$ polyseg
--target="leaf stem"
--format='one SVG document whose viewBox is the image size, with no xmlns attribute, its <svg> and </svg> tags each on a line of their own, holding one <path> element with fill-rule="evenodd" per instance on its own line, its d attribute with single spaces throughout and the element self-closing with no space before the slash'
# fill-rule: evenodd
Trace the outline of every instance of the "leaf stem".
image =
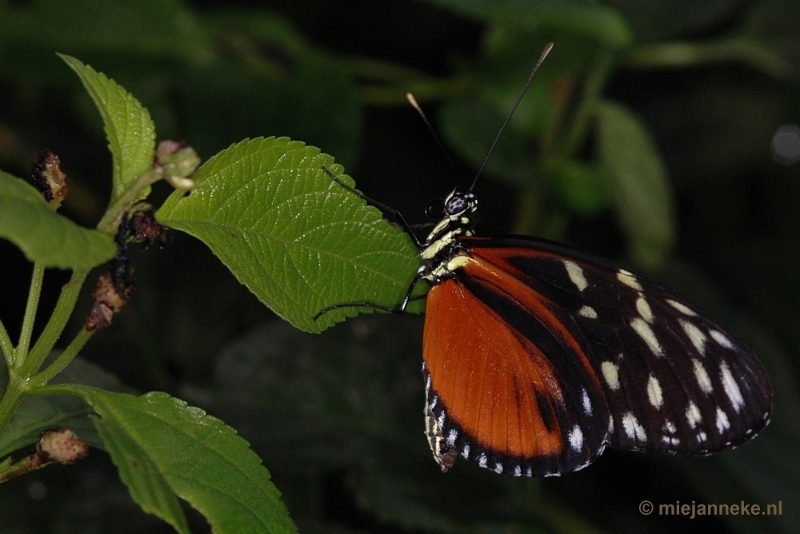
<svg viewBox="0 0 800 534">
<path fill-rule="evenodd" d="M 27 395 L 36 396 L 69 395 L 80 397 L 85 400 L 86 396 L 85 390 L 92 387 L 76 384 L 57 384 L 55 385 L 49 385 L 32 388 L 26 392 Z"/>
<path fill-rule="evenodd" d="M 30 383 L 32 387 L 43 387 L 69 364 L 93 335 L 95 331 L 87 331 L 84 327 L 75 337 L 66 349 L 59 355 L 57 359 L 44 370 L 30 379 Z"/>
<path fill-rule="evenodd" d="M 63 331 L 74 309 L 78 297 L 89 270 L 74 271 L 71 278 L 63 288 L 61 294 L 49 320 L 43 331 L 20 370 L 21 376 L 30 376 L 36 373 L 47 356 L 52 350 Z"/>
<path fill-rule="evenodd" d="M 32 336 L 35 319 L 41 293 L 42 285 L 45 270 L 43 262 L 36 261 L 34 265 L 27 303 L 18 345 L 12 357 L 11 366 L 18 368 L 23 364 L 28 354 L 28 350 Z"/>
</svg>

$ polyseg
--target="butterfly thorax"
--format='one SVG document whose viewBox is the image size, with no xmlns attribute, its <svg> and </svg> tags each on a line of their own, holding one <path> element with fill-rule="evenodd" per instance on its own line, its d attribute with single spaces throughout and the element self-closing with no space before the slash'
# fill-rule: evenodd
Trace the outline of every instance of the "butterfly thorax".
<svg viewBox="0 0 800 534">
<path fill-rule="evenodd" d="M 424 262 L 419 271 L 419 277 L 435 284 L 450 276 L 455 268 L 453 261 L 461 252 L 457 237 L 474 235 L 472 228 L 475 223 L 474 214 L 477 208 L 477 200 L 474 194 L 456 189 L 444 200 L 444 217 L 434 228 L 428 236 L 419 255 Z"/>
</svg>

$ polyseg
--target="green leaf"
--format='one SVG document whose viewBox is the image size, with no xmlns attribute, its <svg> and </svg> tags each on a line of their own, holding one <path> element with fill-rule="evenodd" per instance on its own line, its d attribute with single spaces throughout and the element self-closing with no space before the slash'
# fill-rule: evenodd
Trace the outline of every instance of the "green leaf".
<svg viewBox="0 0 800 534">
<path fill-rule="evenodd" d="M 103 119 L 113 161 L 113 179 L 111 203 L 119 198 L 136 183 L 137 178 L 152 168 L 155 151 L 155 127 L 148 111 L 129 93 L 115 82 L 76 59 L 66 55 L 59 55 L 78 75 L 95 103 Z M 139 199 L 146 197 L 149 192 L 149 186 L 138 195 Z"/>
<path fill-rule="evenodd" d="M 706 2 L 693 2 L 684 4 L 681 0 L 661 0 L 650 2 L 610 1 L 616 10 L 617 16 L 623 19 L 640 41 L 653 42 L 684 39 L 688 36 L 701 34 L 726 23 L 730 25 L 733 12 L 738 14 L 737 21 L 744 17 L 746 12 L 759 2 L 745 6 L 733 0 L 717 0 Z M 775 1 L 773 0 L 767 3 L 774 9 Z"/>
<path fill-rule="evenodd" d="M 20 179 L 0 171 L 0 237 L 8 239 L 21 249 L 29 260 L 42 262 L 46 267 L 81 270 L 91 268 L 108 260 L 114 255 L 116 248 L 111 237 L 95 230 L 80 227 L 65 217 L 54 212 L 41 195 L 34 187 Z"/>
<path fill-rule="evenodd" d="M 480 86 L 481 93 L 471 98 L 463 98 L 445 104 L 440 113 L 440 121 L 443 136 L 459 155 L 477 168 L 481 165 L 498 132 L 521 89 L 521 85 L 516 79 L 499 87 L 477 74 L 474 78 L 476 84 Z M 529 186 L 540 178 L 536 151 L 531 150 L 551 119 L 555 106 L 551 105 L 546 86 L 539 77 L 531 86 L 486 164 L 485 172 L 492 177 L 517 186 Z"/>
<path fill-rule="evenodd" d="M 554 171 L 555 179 L 555 185 L 559 194 L 575 212 L 585 216 L 595 215 L 612 203 L 604 182 L 607 178 L 597 164 L 589 164 L 574 160 L 567 160 L 556 166 Z"/>
<path fill-rule="evenodd" d="M 0 434 L 0 458 L 18 449 L 37 442 L 42 431 L 54 427 L 67 427 L 74 431 L 80 439 L 97 448 L 105 448 L 88 415 L 95 413 L 82 399 L 74 396 L 26 396 Z M 133 389 L 121 383 L 116 376 L 89 362 L 77 357 L 49 384 L 79 383 L 108 390 L 132 392 Z M 3 371 L 0 375 L 0 391 L 4 391 L 8 381 L 7 374 Z M 49 360 L 53 360 L 55 353 Z"/>
<path fill-rule="evenodd" d="M 201 167 L 193 176 L 197 186 L 189 195 L 173 194 L 155 215 L 162 224 L 185 231 L 206 243 L 244 285 L 276 313 L 302 330 L 318 333 L 338 321 L 370 308 L 340 308 L 325 314 L 314 322 L 313 317 L 324 308 L 340 303 L 367 302 L 392 307 L 400 302 L 414 277 L 419 262 L 415 248 L 403 231 L 388 224 L 377 209 L 367 206 L 365 200 L 333 181 L 324 168 L 352 186 L 352 181 L 332 157 L 302 143 L 285 138 L 260 138 L 241 142 L 218 154 Z"/>
<path fill-rule="evenodd" d="M 130 64 L 135 56 L 152 56 L 147 63 L 153 68 L 153 58 L 184 58 L 196 61 L 207 61 L 214 56 L 212 39 L 200 28 L 194 11 L 183 0 L 119 0 L 112 2 L 101 0 L 73 0 L 66 2 L 55 0 L 38 0 L 23 5 L 5 8 L 6 2 L 0 3 L 0 39 L 7 45 L 16 45 L 28 50 L 36 47 L 51 51 L 57 49 L 107 54 L 122 51 Z M 123 68 L 136 68 L 126 63 Z M 104 43 L 101 48 L 96 43 Z"/>
<path fill-rule="evenodd" d="M 599 146 L 599 160 L 611 181 L 611 197 L 615 205 L 617 216 L 630 241 L 630 251 L 636 262 L 645 266 L 655 267 L 661 264 L 670 251 L 675 238 L 675 226 L 672 193 L 661 158 L 651 137 L 645 127 L 633 113 L 621 106 L 608 101 L 599 103 L 597 111 Z"/>
<path fill-rule="evenodd" d="M 633 40 L 633 33 L 626 19 L 615 9 L 592 2 L 585 2 L 556 0 L 532 2 L 520 2 L 516 0 L 504 0 L 499 2 L 495 0 L 429 0 L 435 4 L 444 5 L 457 11 L 507 27 L 521 27 L 532 33 L 553 32 L 564 37 L 587 37 L 610 46 L 617 47 L 629 45 Z"/>
<path fill-rule="evenodd" d="M 221 421 L 164 393 L 154 392 L 138 397 L 81 386 L 71 386 L 91 405 L 100 417 L 94 419 L 94 423 L 134 500 L 147 512 L 157 515 L 183 534 L 189 532 L 185 517 L 176 496 L 184 499 L 205 516 L 214 531 L 220 534 L 247 532 L 290 533 L 297 531 L 280 499 L 280 493 L 270 480 L 270 474 L 243 438 Z"/>
</svg>

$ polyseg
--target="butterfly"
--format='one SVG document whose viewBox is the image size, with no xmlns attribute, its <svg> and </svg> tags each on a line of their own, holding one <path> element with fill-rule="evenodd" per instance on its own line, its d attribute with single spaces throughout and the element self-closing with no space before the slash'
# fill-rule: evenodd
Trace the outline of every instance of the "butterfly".
<svg viewBox="0 0 800 534">
<path fill-rule="evenodd" d="M 366 306 L 396 312 L 404 311 L 419 280 L 429 281 L 423 339 L 423 375 L 425 386 L 425 430 L 434 458 L 444 472 L 452 468 L 458 456 L 498 473 L 515 476 L 552 476 L 581 470 L 599 457 L 607 446 L 635 451 L 703 455 L 734 448 L 754 438 L 769 423 L 772 393 L 768 375 L 752 351 L 708 314 L 669 288 L 584 251 L 544 239 L 522 236 L 479 237 L 473 232 L 478 200 L 470 187 L 457 187 L 444 201 L 442 219 L 419 246 L 422 264 L 402 303 L 394 309 L 362 302 L 333 306 Z M 411 227 L 399 219 L 413 237 Z"/>
</svg>

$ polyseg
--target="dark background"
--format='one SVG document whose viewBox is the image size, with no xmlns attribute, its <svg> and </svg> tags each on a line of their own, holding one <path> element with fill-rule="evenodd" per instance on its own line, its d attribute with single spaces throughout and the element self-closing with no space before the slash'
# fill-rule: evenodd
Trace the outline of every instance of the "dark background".
<svg viewBox="0 0 800 534">
<path fill-rule="evenodd" d="M 800 476 L 797 380 L 800 345 L 800 163 L 788 166 L 775 162 L 769 146 L 780 125 L 800 124 L 800 9 L 794 1 L 630 2 L 619 0 L 594 4 L 554 2 L 381 1 L 325 2 L 306 0 L 266 2 L 11 2 L 0 6 L 0 168 L 17 176 L 27 176 L 35 151 L 47 147 L 60 155 L 71 193 L 61 211 L 80 223 L 92 227 L 102 214 L 110 186 L 110 162 L 99 119 L 75 77 L 54 53 L 70 53 L 116 80 L 151 110 L 160 138 L 182 139 L 193 145 L 204 159 L 244 137 L 289 135 L 334 155 L 367 194 L 402 211 L 411 221 L 425 220 L 424 206 L 453 187 L 453 173 L 419 116 L 405 103 L 404 91 L 414 90 L 463 176 L 473 177 L 508 109 L 507 96 L 517 94 L 544 41 L 557 44 L 542 80 L 568 88 L 566 110 L 579 109 L 589 74 L 604 51 L 611 58 L 598 94 L 635 112 L 650 133 L 670 179 L 676 234 L 662 250 L 664 260 L 639 266 L 612 198 L 600 188 L 579 200 L 541 158 L 542 130 L 505 134 L 497 150 L 499 161 L 479 180 L 481 234 L 517 231 L 553 237 L 650 272 L 718 315 L 760 355 L 776 389 L 773 422 L 759 439 L 739 450 L 710 458 L 674 458 L 610 451 L 587 470 L 555 480 L 509 480 L 460 461 L 449 475 L 439 473 L 422 434 L 421 316 L 361 316 L 315 337 L 295 330 L 272 315 L 198 241 L 172 231 L 169 246 L 132 255 L 139 279 L 130 305 L 81 354 L 141 391 L 163 390 L 201 406 L 236 428 L 262 457 L 301 532 L 673 532 L 791 532 L 800 511 Z M 140 511 L 127 495 L 106 453 L 97 451 L 73 468 L 53 467 L 0 486 L 0 532 L 170 532 L 169 527 Z M 783 503 L 782 517 L 669 518 L 640 515 L 637 505 L 646 498 L 654 503 Z M 0 317 L 16 339 L 31 269 L 21 253 L 5 242 L 0 243 L 0 272 L 5 282 Z M 582 144 L 563 156 L 590 167 L 597 157 L 596 134 L 590 120 Z M 42 309 L 51 307 L 67 274 L 49 272 Z M 504 165 L 503 140 L 524 145 L 521 163 Z M 158 187 L 152 200 L 157 205 L 170 191 Z M 202 518 L 193 516 L 196 533 L 207 529 Z M 530 168 L 528 183 L 512 171 Z M 538 211 L 525 212 L 532 194 Z"/>
</svg>

